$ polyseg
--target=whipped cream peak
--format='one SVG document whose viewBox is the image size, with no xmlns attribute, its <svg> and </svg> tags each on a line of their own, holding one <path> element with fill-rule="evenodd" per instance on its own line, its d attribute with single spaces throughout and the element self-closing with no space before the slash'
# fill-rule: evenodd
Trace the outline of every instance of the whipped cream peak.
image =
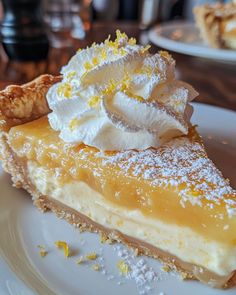
<svg viewBox="0 0 236 295">
<path fill-rule="evenodd" d="M 48 116 L 51 127 L 60 132 L 60 137 L 66 142 L 78 144 L 83 143 L 97 148 L 101 150 L 110 150 L 145 149 L 151 147 L 157 147 L 174 137 L 188 133 L 189 120 L 192 114 L 192 108 L 189 103 L 198 93 L 188 84 L 175 79 L 175 60 L 165 51 L 161 51 L 153 55 L 149 53 L 150 45 L 145 46 L 137 45 L 135 38 L 128 38 L 126 34 L 116 30 L 116 38 L 113 42 L 110 37 L 100 44 L 94 44 L 89 48 L 78 50 L 61 72 L 63 76 L 62 81 L 52 86 L 48 91 L 47 100 L 52 112 Z"/>
</svg>

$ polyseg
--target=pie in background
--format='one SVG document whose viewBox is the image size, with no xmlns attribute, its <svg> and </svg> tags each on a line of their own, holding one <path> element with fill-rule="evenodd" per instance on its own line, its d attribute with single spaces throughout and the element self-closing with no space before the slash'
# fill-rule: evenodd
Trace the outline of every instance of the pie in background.
<svg viewBox="0 0 236 295">
<path fill-rule="evenodd" d="M 200 6 L 196 6 L 194 9 L 194 13 L 197 27 L 199 28 L 202 39 L 211 47 L 216 48 L 220 48 L 236 50 L 236 3 L 230 3 L 224 4 L 220 3 L 212 4 L 207 4 Z"/>
</svg>

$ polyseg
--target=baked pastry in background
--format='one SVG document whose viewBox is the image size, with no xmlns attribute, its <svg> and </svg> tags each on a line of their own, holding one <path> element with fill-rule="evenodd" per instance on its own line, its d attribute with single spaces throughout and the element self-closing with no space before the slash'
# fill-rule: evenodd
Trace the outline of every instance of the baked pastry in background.
<svg viewBox="0 0 236 295">
<path fill-rule="evenodd" d="M 214 48 L 220 48 L 231 49 L 236 50 L 236 4 L 232 2 L 232 3 L 223 4 L 219 3 L 213 4 L 207 4 L 200 6 L 196 6 L 194 9 L 194 13 L 197 26 L 199 28 L 201 36 L 206 43 L 210 46 Z"/>
<path fill-rule="evenodd" d="M 35 205 L 42 211 L 49 209 L 64 218 L 77 227 L 98 232 L 114 240 L 121 241 L 147 255 L 159 258 L 184 274 L 185 278 L 197 279 L 213 287 L 226 287 L 234 283 L 236 266 L 236 193 L 208 157 L 201 139 L 196 130 L 190 123 L 192 108 L 189 102 L 198 94 L 190 85 L 175 78 L 175 62 L 169 53 L 162 51 L 153 55 L 149 51 L 149 46 L 136 45 L 136 40 L 118 32 L 115 42 L 108 39 L 103 43 L 79 51 L 62 70 L 62 78 L 45 75 L 26 85 L 8 87 L 0 93 L 0 151 L 4 169 L 11 174 L 14 185 L 26 189 L 32 196 Z"/>
</svg>

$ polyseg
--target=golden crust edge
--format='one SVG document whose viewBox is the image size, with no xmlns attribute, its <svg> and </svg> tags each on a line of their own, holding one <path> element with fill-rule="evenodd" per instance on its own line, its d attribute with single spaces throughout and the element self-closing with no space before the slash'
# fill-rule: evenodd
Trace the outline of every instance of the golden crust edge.
<svg viewBox="0 0 236 295">
<path fill-rule="evenodd" d="M 8 131 L 10 127 L 22 124 L 31 121 L 49 113 L 50 111 L 46 99 L 46 94 L 49 88 L 54 84 L 61 80 L 61 76 L 53 76 L 48 74 L 44 74 L 31 81 L 28 83 L 21 85 L 13 85 L 7 86 L 4 90 L 0 91 L 0 131 Z"/>
</svg>

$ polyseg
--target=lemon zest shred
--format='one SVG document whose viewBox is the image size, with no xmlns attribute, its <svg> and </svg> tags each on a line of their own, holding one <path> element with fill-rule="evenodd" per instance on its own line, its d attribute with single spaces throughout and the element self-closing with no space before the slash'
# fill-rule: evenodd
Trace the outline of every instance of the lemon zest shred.
<svg viewBox="0 0 236 295">
<path fill-rule="evenodd" d="M 149 45 L 147 45 L 140 50 L 140 51 L 142 54 L 149 50 L 151 47 L 151 45 L 147 44 Z"/>
<path fill-rule="evenodd" d="M 90 253 L 86 255 L 86 259 L 91 260 L 96 260 L 97 258 L 97 254 L 95 252 L 91 252 L 93 253 Z"/>
<path fill-rule="evenodd" d="M 48 253 L 46 250 L 40 250 L 40 252 L 39 253 L 42 258 L 46 256 Z"/>
<path fill-rule="evenodd" d="M 69 124 L 69 128 L 73 131 L 79 124 L 79 120 L 77 118 L 73 118 L 70 122 Z"/>
<path fill-rule="evenodd" d="M 128 44 L 131 45 L 136 45 L 136 41 L 137 42 L 135 38 L 131 37 L 128 41 Z"/>
<path fill-rule="evenodd" d="M 107 240 L 108 238 L 105 234 L 101 233 L 100 236 L 100 243 L 104 244 Z"/>
<path fill-rule="evenodd" d="M 145 99 L 141 96 L 137 95 L 134 95 L 131 97 L 140 102 L 143 102 L 144 100 Z"/>
<path fill-rule="evenodd" d="M 122 81 L 122 83 L 120 89 L 121 91 L 126 92 L 128 88 L 127 83 Z"/>
<path fill-rule="evenodd" d="M 130 92 L 126 92 L 128 96 L 132 99 L 134 99 L 140 102 L 144 102 L 145 100 L 142 96 L 136 95 L 134 95 L 134 94 Z"/>
<path fill-rule="evenodd" d="M 124 32 L 122 33 L 119 29 L 117 30 L 116 31 L 116 39 L 113 41 L 110 40 L 111 36 L 110 34 L 107 39 L 104 42 L 105 45 L 109 47 L 113 48 L 113 53 L 116 54 L 118 53 L 122 55 L 125 55 L 126 53 L 124 49 L 124 48 L 121 47 L 122 50 L 118 51 L 117 50 L 119 49 L 120 45 L 121 44 L 119 44 L 122 39 L 126 39 L 128 44 L 131 45 L 135 45 L 136 43 L 136 39 L 134 38 L 128 38 L 128 36 Z"/>
<path fill-rule="evenodd" d="M 119 52 L 122 56 L 126 55 L 126 50 L 122 47 L 121 47 Z"/>
<path fill-rule="evenodd" d="M 121 83 L 121 85 L 120 90 L 124 92 L 126 92 L 128 90 L 130 81 L 126 79 L 123 79 Z"/>
<path fill-rule="evenodd" d="M 111 244 L 115 241 L 113 240 L 108 236 L 102 233 L 100 235 L 100 243 L 105 244 L 103 243 Z"/>
<path fill-rule="evenodd" d="M 109 34 L 106 40 L 105 39 L 105 43 L 107 40 L 109 43 L 111 36 L 111 34 Z"/>
<path fill-rule="evenodd" d="M 128 90 L 130 83 L 131 78 L 130 77 L 128 73 L 129 72 L 126 72 L 124 77 L 121 82 L 120 90 L 124 92 L 126 92 Z"/>
<path fill-rule="evenodd" d="M 38 248 L 41 249 L 45 249 L 45 246 L 41 245 L 37 245 Z"/>
<path fill-rule="evenodd" d="M 113 50 L 114 55 L 117 55 L 119 53 L 118 48 L 114 47 Z"/>
<path fill-rule="evenodd" d="M 69 73 L 68 71 L 67 78 L 67 79 L 71 80 L 72 79 L 76 76 L 76 72 L 74 71 L 70 71 Z"/>
<path fill-rule="evenodd" d="M 89 99 L 88 104 L 91 108 L 96 106 L 99 102 L 100 101 L 100 97 L 101 96 L 95 95 L 93 96 Z"/>
<path fill-rule="evenodd" d="M 109 33 L 108 37 L 104 42 L 105 45 L 109 47 L 113 47 L 116 46 L 115 42 L 114 42 L 110 40 L 111 36 Z"/>
<path fill-rule="evenodd" d="M 36 246 L 40 249 L 39 253 L 41 257 L 45 257 L 48 253 L 45 248 L 45 246 L 40 245 Z"/>
<path fill-rule="evenodd" d="M 100 53 L 101 58 L 102 60 L 106 60 L 107 58 L 107 51 L 103 48 Z"/>
<path fill-rule="evenodd" d="M 99 64 L 99 61 L 97 57 L 93 57 L 92 60 L 92 64 L 95 66 Z"/>
<path fill-rule="evenodd" d="M 178 107 L 182 105 L 183 103 L 184 102 L 180 101 L 174 100 L 176 101 L 172 101 L 171 100 L 170 105 L 174 107 Z"/>
<path fill-rule="evenodd" d="M 130 272 L 130 268 L 128 264 L 127 263 L 126 264 L 124 260 L 120 260 L 117 265 L 117 267 L 120 272 L 120 274 L 124 275 L 125 276 Z"/>
<path fill-rule="evenodd" d="M 149 79 L 150 78 L 153 72 L 153 69 L 149 66 L 143 66 L 140 71 L 141 74 L 145 74 L 148 75 Z"/>
<path fill-rule="evenodd" d="M 70 98 L 72 93 L 72 87 L 69 83 L 65 82 L 65 83 L 60 84 L 57 89 L 57 91 L 58 95 L 62 96 L 62 95 L 67 98 Z"/>
<path fill-rule="evenodd" d="M 196 197 L 200 195 L 201 194 L 197 191 L 191 190 L 187 193 L 194 197 Z"/>
<path fill-rule="evenodd" d="M 62 249 L 63 249 L 65 257 L 68 258 L 69 256 L 69 248 L 68 244 L 64 241 L 56 241 L 55 244 L 57 248 Z"/>
<path fill-rule="evenodd" d="M 121 32 L 118 28 L 116 31 L 116 41 L 118 41 L 123 38 L 127 38 L 127 37 L 126 33 L 123 32 L 122 34 Z"/>
<path fill-rule="evenodd" d="M 162 266 L 162 271 L 166 272 L 167 273 L 171 271 L 171 267 L 168 265 L 166 264 Z"/>
<path fill-rule="evenodd" d="M 84 68 L 87 70 L 89 70 L 93 68 L 93 66 L 90 62 L 86 61 L 84 64 Z"/>
<path fill-rule="evenodd" d="M 171 59 L 172 58 L 171 54 L 168 54 L 170 53 L 164 50 L 160 50 L 162 51 L 159 51 L 160 56 L 166 58 L 167 59 Z"/>
<path fill-rule="evenodd" d="M 108 86 L 104 89 L 102 90 L 102 94 L 104 95 L 108 95 L 114 92 L 116 89 L 118 85 L 118 82 L 113 79 L 111 79 L 108 84 Z"/>
<path fill-rule="evenodd" d="M 86 77 L 88 74 L 87 70 L 81 77 L 81 81 L 86 78 Z"/>
<path fill-rule="evenodd" d="M 112 79 L 111 78 L 109 82 L 111 89 L 115 89 L 117 87 L 118 83 L 116 80 Z"/>
<path fill-rule="evenodd" d="M 105 45 L 109 47 L 113 47 L 114 45 L 113 41 L 111 41 L 105 40 Z"/>
</svg>

